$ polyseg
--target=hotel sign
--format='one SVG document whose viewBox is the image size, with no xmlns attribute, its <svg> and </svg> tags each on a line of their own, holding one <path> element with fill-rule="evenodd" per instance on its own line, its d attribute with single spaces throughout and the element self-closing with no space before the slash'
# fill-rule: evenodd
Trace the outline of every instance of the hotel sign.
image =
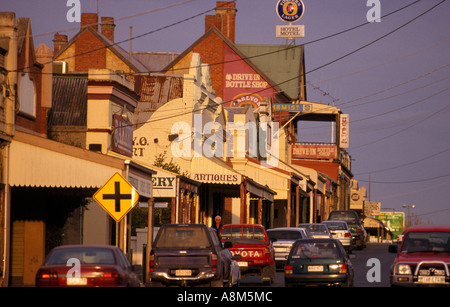
<svg viewBox="0 0 450 307">
<path fill-rule="evenodd" d="M 304 13 L 304 5 L 302 1 L 300 0 L 280 0 L 277 2 L 276 9 L 277 15 L 278 15 L 280 19 L 288 23 L 292 23 L 297 21 L 302 18 L 302 17 Z"/>
</svg>

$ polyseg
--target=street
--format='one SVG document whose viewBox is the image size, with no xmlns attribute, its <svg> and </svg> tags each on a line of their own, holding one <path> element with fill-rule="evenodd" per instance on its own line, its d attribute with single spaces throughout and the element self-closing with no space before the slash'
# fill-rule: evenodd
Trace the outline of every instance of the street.
<svg viewBox="0 0 450 307">
<path fill-rule="evenodd" d="M 388 244 L 382 243 L 369 243 L 365 249 L 361 250 L 354 250 L 352 254 L 356 256 L 351 260 L 354 266 L 354 287 L 390 287 L 389 278 L 389 269 L 394 259 L 395 255 L 388 252 Z M 250 276 L 241 280 L 240 287 L 264 287 L 259 277 L 254 276 Z M 284 271 L 278 270 L 276 274 L 275 282 L 269 287 L 284 287 Z M 369 261 L 369 259 L 379 259 L 379 265 L 376 260 Z"/>
</svg>

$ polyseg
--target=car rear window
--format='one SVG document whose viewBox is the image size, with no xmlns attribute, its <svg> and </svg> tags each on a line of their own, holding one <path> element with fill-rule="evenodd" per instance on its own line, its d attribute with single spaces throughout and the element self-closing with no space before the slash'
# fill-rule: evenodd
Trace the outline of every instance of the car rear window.
<svg viewBox="0 0 450 307">
<path fill-rule="evenodd" d="M 331 212 L 328 219 L 331 220 L 341 220 L 353 223 L 359 223 L 359 219 L 354 212 L 335 211 Z"/>
<path fill-rule="evenodd" d="M 267 234 L 271 239 L 273 238 L 279 240 L 293 240 L 302 239 L 302 236 L 300 232 L 298 231 L 289 231 L 276 230 L 272 231 L 268 231 Z"/>
<path fill-rule="evenodd" d="M 164 227 L 160 229 L 160 233 L 157 240 L 154 245 L 155 248 L 182 249 L 186 249 L 211 248 L 211 243 L 207 233 L 207 229 L 203 227 L 175 226 L 173 227 Z"/>
<path fill-rule="evenodd" d="M 66 265 L 69 259 L 74 258 L 79 260 L 81 265 L 100 264 L 115 264 L 115 260 L 113 251 L 109 249 L 93 248 L 86 249 L 76 248 L 70 249 L 64 249 L 54 250 L 50 255 L 46 262 L 46 265 Z"/>
<path fill-rule="evenodd" d="M 223 227 L 221 231 L 221 239 L 222 241 L 227 240 L 244 238 L 242 239 L 254 239 L 263 241 L 267 240 L 262 229 L 258 227 L 244 227 L 238 226 L 236 227 Z"/>
<path fill-rule="evenodd" d="M 340 256 L 338 248 L 334 242 L 312 242 L 308 241 L 306 242 L 302 242 L 295 245 L 292 250 L 292 258 L 301 258 L 312 259 L 310 258 L 319 259 L 332 259 L 339 258 Z"/>
<path fill-rule="evenodd" d="M 328 228 L 330 230 L 346 230 L 345 224 L 337 222 L 327 222 L 325 223 L 324 223 Z"/>
</svg>

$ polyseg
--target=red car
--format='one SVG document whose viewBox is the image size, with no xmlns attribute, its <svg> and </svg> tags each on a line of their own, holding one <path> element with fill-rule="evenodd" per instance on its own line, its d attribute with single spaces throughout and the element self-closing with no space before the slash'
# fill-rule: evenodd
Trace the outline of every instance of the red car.
<svg viewBox="0 0 450 307">
<path fill-rule="evenodd" d="M 252 224 L 227 224 L 222 227 L 219 235 L 222 242 L 231 242 L 232 246 L 229 250 L 239 265 L 241 276 L 244 277 L 250 275 L 259 275 L 264 283 L 269 284 L 274 282 L 276 270 L 274 249 L 271 241 L 262 225 Z"/>
<path fill-rule="evenodd" d="M 112 246 L 70 245 L 55 247 L 47 257 L 44 263 L 37 272 L 35 281 L 37 287 L 85 286 L 92 287 L 140 286 L 141 284 L 138 273 L 136 272 L 138 268 L 133 269 L 125 255 L 118 247 Z"/>
<path fill-rule="evenodd" d="M 389 252 L 398 253 L 391 268 L 391 286 L 450 286 L 450 226 L 446 225 L 437 226 L 429 225 L 417 226 L 408 228 L 405 233 L 399 249 L 397 244 L 389 245 Z"/>
</svg>

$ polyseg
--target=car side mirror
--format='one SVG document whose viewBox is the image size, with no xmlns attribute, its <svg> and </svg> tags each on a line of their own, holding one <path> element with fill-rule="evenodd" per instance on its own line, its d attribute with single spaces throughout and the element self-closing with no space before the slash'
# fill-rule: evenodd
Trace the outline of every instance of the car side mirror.
<svg viewBox="0 0 450 307">
<path fill-rule="evenodd" d="M 225 241 L 223 247 L 224 245 L 224 248 L 228 249 L 232 248 L 233 245 L 232 242 L 228 241 Z"/>
<path fill-rule="evenodd" d="M 391 253 L 397 253 L 398 251 L 398 249 L 397 244 L 391 244 L 390 246 L 389 244 L 388 251 Z"/>
</svg>

